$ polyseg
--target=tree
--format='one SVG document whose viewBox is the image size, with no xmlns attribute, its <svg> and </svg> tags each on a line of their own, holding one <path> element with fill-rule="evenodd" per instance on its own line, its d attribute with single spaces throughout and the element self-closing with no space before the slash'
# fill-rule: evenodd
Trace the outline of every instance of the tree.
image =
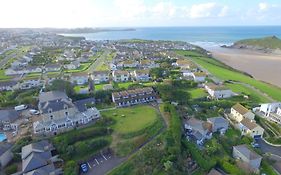
<svg viewBox="0 0 281 175">
<path fill-rule="evenodd" d="M 70 82 L 62 80 L 55 80 L 51 82 L 53 83 L 46 88 L 47 90 L 56 91 L 61 91 L 65 92 L 68 96 L 73 96 L 75 92 L 74 93 L 74 88 L 72 84 Z"/>
</svg>

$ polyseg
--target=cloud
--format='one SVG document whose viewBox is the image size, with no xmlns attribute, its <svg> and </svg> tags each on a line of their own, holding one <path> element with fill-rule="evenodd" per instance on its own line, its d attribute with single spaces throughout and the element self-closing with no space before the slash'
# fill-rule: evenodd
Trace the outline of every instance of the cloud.
<svg viewBox="0 0 281 175">
<path fill-rule="evenodd" d="M 263 2 L 264 3 L 259 3 L 259 4 L 258 7 L 259 5 L 259 10 L 263 11 L 268 9 L 269 5 L 268 4 Z"/>
<path fill-rule="evenodd" d="M 189 13 L 190 18 L 200 18 L 217 17 L 221 17 L 226 16 L 228 11 L 228 7 L 226 6 L 221 5 L 217 3 L 211 2 L 210 3 L 206 3 L 196 4 L 192 5 L 191 10 L 190 8 L 188 15 Z"/>
</svg>

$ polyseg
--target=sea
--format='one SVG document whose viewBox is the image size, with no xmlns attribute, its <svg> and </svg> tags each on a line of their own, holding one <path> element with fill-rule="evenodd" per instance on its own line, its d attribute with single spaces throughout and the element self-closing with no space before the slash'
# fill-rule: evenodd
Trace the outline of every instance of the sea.
<svg viewBox="0 0 281 175">
<path fill-rule="evenodd" d="M 281 26 L 231 26 L 233 27 L 227 26 L 229 27 L 155 27 L 137 28 L 133 28 L 136 30 L 128 31 L 108 31 L 93 33 L 69 34 L 61 34 L 67 36 L 84 36 L 88 40 L 110 40 L 133 39 L 158 40 L 185 41 L 200 46 L 204 48 L 212 47 L 216 47 L 222 45 L 230 45 L 236 41 L 243 39 L 254 38 L 259 38 L 269 36 L 276 36 L 281 38 Z M 112 29 L 118 29 L 117 27 Z"/>
</svg>

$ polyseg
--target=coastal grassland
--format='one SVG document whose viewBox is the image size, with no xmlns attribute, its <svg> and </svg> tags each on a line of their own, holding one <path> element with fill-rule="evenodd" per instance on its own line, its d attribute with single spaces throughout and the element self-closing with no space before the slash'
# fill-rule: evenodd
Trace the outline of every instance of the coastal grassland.
<svg viewBox="0 0 281 175">
<path fill-rule="evenodd" d="M 275 86 L 256 80 L 240 72 L 236 71 L 233 69 L 229 69 L 224 66 L 221 66 L 222 63 L 212 58 L 202 57 L 190 57 L 192 61 L 193 61 L 209 71 L 212 75 L 222 80 L 230 80 L 245 83 L 250 85 L 267 94 L 271 97 L 276 100 L 281 101 L 281 89 Z M 181 55 L 185 56 L 184 52 L 176 52 Z"/>
<path fill-rule="evenodd" d="M 281 49 L 281 40 L 278 38 L 274 36 L 272 37 L 268 37 L 253 39 L 249 39 L 241 40 L 235 43 L 234 45 L 241 45 L 241 44 L 249 46 L 254 46 L 266 48 L 275 49 Z"/>
<path fill-rule="evenodd" d="M 101 113 L 103 117 L 111 119 L 116 122 L 110 127 L 113 129 L 113 141 L 111 146 L 118 156 L 126 156 L 135 149 L 142 144 L 152 136 L 156 134 L 163 126 L 163 123 L 159 114 L 156 109 L 150 106 L 146 105 L 139 105 L 134 107 L 126 108 L 121 108 L 113 110 L 103 111 Z"/>
<path fill-rule="evenodd" d="M 189 89 L 188 91 L 191 96 L 192 99 L 196 99 L 206 97 L 208 95 L 204 89 L 200 88 L 195 88 L 197 89 Z"/>
<path fill-rule="evenodd" d="M 263 95 L 262 95 L 258 93 L 254 90 L 241 84 L 226 83 L 225 85 L 230 88 L 233 92 L 240 94 L 249 96 L 249 98 L 253 101 L 257 103 L 266 103 L 271 101 Z"/>
<path fill-rule="evenodd" d="M 165 112 L 165 116 L 168 116 L 167 121 L 169 122 L 168 127 L 165 131 L 133 155 L 125 162 L 118 167 L 109 172 L 110 175 L 116 175 L 139 174 L 183 174 L 182 170 L 179 164 L 183 162 L 181 158 L 186 154 L 181 152 L 181 121 L 175 108 L 175 107 L 166 103 L 164 107 L 160 107 L 161 113 Z"/>
</svg>

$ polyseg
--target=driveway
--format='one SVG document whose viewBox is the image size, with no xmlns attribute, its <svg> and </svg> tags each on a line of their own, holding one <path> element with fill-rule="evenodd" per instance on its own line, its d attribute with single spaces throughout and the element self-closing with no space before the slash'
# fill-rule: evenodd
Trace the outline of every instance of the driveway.
<svg viewBox="0 0 281 175">
<path fill-rule="evenodd" d="M 262 139 L 258 139 L 257 142 L 260 146 L 261 151 L 265 153 L 270 153 L 281 157 L 281 147 L 279 146 L 272 146 L 268 144 Z"/>
</svg>

